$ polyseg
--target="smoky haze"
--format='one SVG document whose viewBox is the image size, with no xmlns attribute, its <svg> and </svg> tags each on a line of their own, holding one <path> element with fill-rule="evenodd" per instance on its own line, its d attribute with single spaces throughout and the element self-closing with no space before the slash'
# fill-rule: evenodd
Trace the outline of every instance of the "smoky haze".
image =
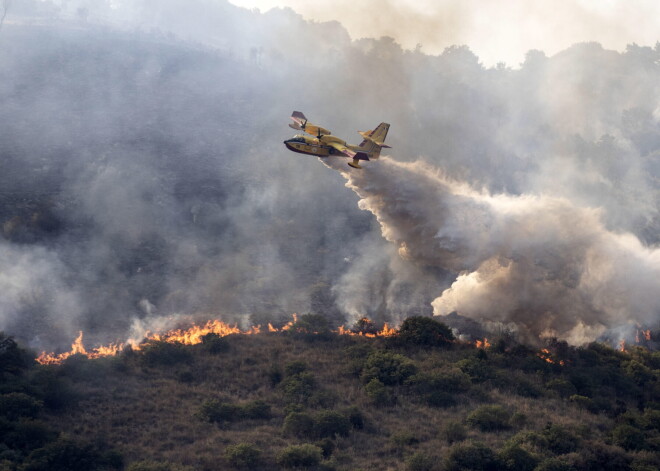
<svg viewBox="0 0 660 471">
<path fill-rule="evenodd" d="M 0 34 L 0 328 L 37 348 L 61 348 L 83 329 L 90 342 L 108 342 L 191 319 L 217 318 L 243 324 L 286 321 L 292 313 L 318 312 L 339 324 L 364 316 L 397 322 L 409 315 L 456 312 L 475 319 L 514 325 L 527 340 L 553 334 L 577 343 L 638 323 L 656 325 L 659 317 L 660 167 L 660 47 L 631 45 L 621 54 L 594 43 L 578 44 L 552 57 L 530 50 L 521 69 L 485 68 L 467 47 L 450 47 L 437 57 L 403 50 L 393 39 L 351 41 L 339 23 L 309 23 L 289 9 L 261 14 L 218 1 L 53 2 L 12 2 Z M 360 137 L 354 132 L 390 122 L 391 157 L 366 164 L 363 173 L 336 172 L 311 157 L 290 153 L 282 146 L 289 114 L 295 109 L 354 144 Z"/>
</svg>

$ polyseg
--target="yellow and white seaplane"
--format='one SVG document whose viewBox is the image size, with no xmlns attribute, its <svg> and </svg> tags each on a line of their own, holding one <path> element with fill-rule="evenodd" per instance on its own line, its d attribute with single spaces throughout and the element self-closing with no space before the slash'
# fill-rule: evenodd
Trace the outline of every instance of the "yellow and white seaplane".
<svg viewBox="0 0 660 471">
<path fill-rule="evenodd" d="M 359 165 L 359 160 L 374 160 L 379 158 L 381 149 L 391 147 L 384 144 L 390 125 L 386 123 L 381 123 L 373 131 L 357 132 L 364 138 L 359 146 L 349 145 L 343 140 L 331 134 L 329 130 L 310 123 L 301 111 L 294 111 L 291 117 L 294 123 L 289 125 L 292 129 L 301 130 L 314 137 L 299 134 L 283 142 L 290 151 L 312 155 L 323 158 L 332 155 L 343 156 L 353 159 L 348 165 L 357 169 L 363 168 Z"/>
</svg>

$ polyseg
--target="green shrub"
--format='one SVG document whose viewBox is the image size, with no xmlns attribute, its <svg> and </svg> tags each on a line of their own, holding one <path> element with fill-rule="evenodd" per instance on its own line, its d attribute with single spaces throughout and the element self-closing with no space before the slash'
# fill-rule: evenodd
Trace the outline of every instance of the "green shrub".
<svg viewBox="0 0 660 471">
<path fill-rule="evenodd" d="M 352 428 L 356 430 L 360 430 L 364 429 L 366 420 L 364 414 L 357 407 L 353 406 L 345 410 L 345 416 L 347 417 Z"/>
<path fill-rule="evenodd" d="M 541 433 L 547 444 L 546 448 L 555 454 L 565 454 L 570 453 L 576 450 L 579 443 L 579 437 L 563 426 L 548 423 Z"/>
<path fill-rule="evenodd" d="M 498 470 L 498 464 L 495 455 L 491 449 L 484 445 L 479 443 L 473 443 L 475 444 L 456 445 L 450 449 L 445 463 L 446 467 L 446 471 L 494 471 Z"/>
<path fill-rule="evenodd" d="M 577 393 L 577 390 L 573 384 L 565 379 L 558 378 L 550 381 L 546 384 L 546 389 L 556 392 L 559 396 L 563 398 L 567 398 Z"/>
<path fill-rule="evenodd" d="M 553 457 L 543 460 L 533 471 L 576 471 L 574 467 L 570 464 L 560 458 Z"/>
<path fill-rule="evenodd" d="M 618 424 L 612 431 L 612 439 L 614 444 L 620 446 L 626 450 L 630 451 L 633 450 L 641 450 L 646 447 L 645 436 L 644 432 L 633 426 L 626 424 Z"/>
<path fill-rule="evenodd" d="M 328 320 L 324 316 L 317 314 L 304 314 L 294 323 L 291 326 L 287 332 L 291 334 L 307 340 L 326 340 L 332 337 L 331 327 Z"/>
<path fill-rule="evenodd" d="M 465 427 L 461 423 L 452 421 L 446 424 L 442 431 L 442 435 L 445 440 L 450 444 L 451 444 L 465 440 L 467 437 L 467 431 Z"/>
<path fill-rule="evenodd" d="M 15 420 L 21 417 L 36 418 L 43 407 L 43 402 L 36 399 L 26 394 L 16 392 L 14 393 L 4 394 L 0 395 L 0 416 L 3 416 L 10 420 Z"/>
<path fill-rule="evenodd" d="M 283 392 L 285 397 L 288 401 L 302 404 L 306 403 L 316 390 L 316 381 L 313 375 L 308 372 L 303 372 L 285 378 L 279 385 Z"/>
<path fill-rule="evenodd" d="M 414 316 L 406 319 L 402 324 L 396 337 L 402 343 L 411 345 L 430 346 L 449 346 L 454 339 L 454 336 L 450 328 L 430 317 Z"/>
<path fill-rule="evenodd" d="M 434 457 L 425 454 L 421 452 L 416 452 L 407 459 L 406 460 L 406 471 L 432 471 L 436 469 L 437 459 Z"/>
<path fill-rule="evenodd" d="M 442 408 L 446 408 L 454 406 L 457 404 L 457 401 L 453 395 L 449 393 L 441 391 L 433 391 L 425 396 L 424 399 L 426 404 L 432 407 Z"/>
<path fill-rule="evenodd" d="M 261 450 L 256 447 L 255 445 L 247 443 L 239 443 L 239 444 L 227 446 L 224 452 L 224 457 L 231 466 L 237 469 L 253 469 L 260 463 L 261 457 Z"/>
<path fill-rule="evenodd" d="M 283 377 L 282 371 L 280 369 L 277 365 L 272 365 L 268 370 L 267 374 L 271 387 L 275 387 L 282 381 Z"/>
<path fill-rule="evenodd" d="M 15 422 L 6 422 L 2 428 L 1 440 L 7 446 L 13 449 L 20 450 L 28 452 L 42 447 L 56 438 L 56 434 L 46 426 L 44 422 L 30 419 L 22 418 Z"/>
<path fill-rule="evenodd" d="M 387 389 L 383 383 L 376 378 L 372 378 L 365 386 L 365 392 L 371 403 L 377 406 L 381 407 L 387 405 L 391 403 L 390 395 Z"/>
<path fill-rule="evenodd" d="M 199 417 L 209 422 L 218 423 L 222 424 L 228 422 L 232 422 L 236 420 L 240 417 L 240 409 L 237 405 L 212 399 L 204 402 L 200 407 L 198 414 Z"/>
<path fill-rule="evenodd" d="M 329 458 L 334 450 L 335 448 L 335 442 L 330 437 L 326 437 L 314 443 L 314 445 L 322 449 L 322 454 L 324 458 Z"/>
<path fill-rule="evenodd" d="M 113 469 L 118 469 L 122 468 L 122 463 L 116 459 L 116 455 L 110 455 L 102 453 L 92 445 L 86 444 L 80 444 L 68 439 L 62 438 L 49 443 L 43 447 L 33 451 L 28 457 L 21 469 L 23 471 L 91 471 Z"/>
<path fill-rule="evenodd" d="M 470 389 L 471 385 L 470 377 L 459 369 L 452 369 L 450 370 L 433 373 L 418 373 L 409 377 L 406 381 L 406 385 L 408 385 L 414 393 L 421 394 L 425 394 L 437 391 L 456 393 L 466 392 Z"/>
<path fill-rule="evenodd" d="M 304 372 L 308 369 L 307 365 L 304 361 L 298 360 L 293 361 L 289 362 L 285 365 L 284 371 L 286 376 L 292 376 L 297 375 Z"/>
<path fill-rule="evenodd" d="M 178 464 L 174 464 L 162 462 L 158 462 L 149 460 L 141 460 L 133 463 L 126 468 L 126 471 L 193 471 L 193 469 L 189 467 Z"/>
<path fill-rule="evenodd" d="M 367 383 L 375 378 L 387 385 L 392 385 L 401 384 L 412 375 L 416 373 L 417 368 L 410 359 L 400 354 L 382 351 L 375 351 L 367 358 L 362 375 L 363 382 Z"/>
<path fill-rule="evenodd" d="M 351 425 L 347 417 L 335 411 L 330 410 L 317 413 L 315 417 L 315 425 L 314 427 L 316 435 L 321 438 L 327 437 L 348 436 L 351 428 Z"/>
<path fill-rule="evenodd" d="M 218 334 L 214 333 L 209 333 L 201 337 L 203 347 L 211 354 L 217 354 L 229 351 L 229 344 L 226 338 Z"/>
<path fill-rule="evenodd" d="M 390 441 L 395 449 L 401 450 L 412 445 L 419 443 L 419 441 L 414 434 L 409 431 L 400 431 L 396 432 L 390 436 Z"/>
<path fill-rule="evenodd" d="M 497 459 L 502 470 L 511 471 L 533 471 L 538 463 L 538 458 L 533 455 L 518 445 L 508 445 L 497 453 Z"/>
<path fill-rule="evenodd" d="M 476 409 L 467 416 L 467 423 L 471 426 L 477 428 L 484 432 L 488 432 L 506 429 L 511 427 L 509 421 L 511 417 L 511 413 L 503 407 L 499 405 L 485 405 Z"/>
<path fill-rule="evenodd" d="M 0 376 L 4 373 L 19 374 L 35 361 L 30 359 L 26 351 L 18 347 L 18 346 L 12 337 L 6 336 L 4 332 L 0 332 Z"/>
<path fill-rule="evenodd" d="M 456 364 L 461 371 L 468 375 L 471 381 L 475 383 L 479 383 L 494 378 L 496 374 L 495 370 L 487 361 L 481 360 L 475 357 L 470 358 L 466 358 L 459 361 Z"/>
<path fill-rule="evenodd" d="M 310 437 L 314 431 L 314 420 L 312 416 L 304 412 L 291 412 L 285 417 L 283 428 L 283 432 L 287 435 L 291 435 L 300 438 Z"/>
<path fill-rule="evenodd" d="M 234 404 L 213 399 L 204 402 L 200 407 L 197 416 L 206 421 L 221 424 L 246 419 L 271 419 L 271 411 L 270 406 L 263 401 L 259 400 L 248 402 L 241 404 Z"/>
<path fill-rule="evenodd" d="M 261 400 L 255 400 L 239 405 L 239 407 L 241 418 L 250 419 L 259 419 L 266 420 L 272 417 L 270 405 Z"/>
<path fill-rule="evenodd" d="M 310 444 L 304 444 L 300 445 L 291 445 L 280 451 L 277 455 L 276 460 L 279 465 L 285 468 L 307 468 L 316 466 L 321 462 L 323 454 L 323 450 L 317 446 Z"/>
<path fill-rule="evenodd" d="M 379 330 L 378 326 L 374 322 L 367 318 L 363 317 L 354 323 L 351 329 L 351 331 L 355 333 L 370 334 L 376 334 Z"/>
<path fill-rule="evenodd" d="M 580 408 L 588 411 L 594 413 L 598 412 L 597 408 L 594 402 L 591 398 L 575 394 L 569 397 L 569 401 L 573 402 Z"/>
<path fill-rule="evenodd" d="M 192 355 L 189 349 L 184 345 L 180 343 L 172 343 L 165 341 L 151 341 L 142 347 L 142 358 L 145 363 L 150 366 L 161 365 L 166 366 L 184 362 L 188 362 L 192 360 Z"/>
</svg>

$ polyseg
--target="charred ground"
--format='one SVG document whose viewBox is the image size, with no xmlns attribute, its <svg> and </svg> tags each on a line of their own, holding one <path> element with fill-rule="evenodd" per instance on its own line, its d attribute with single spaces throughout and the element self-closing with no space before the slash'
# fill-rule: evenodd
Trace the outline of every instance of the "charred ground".
<svg viewBox="0 0 660 471">
<path fill-rule="evenodd" d="M 314 317 L 302 317 L 303 329 L 273 334 L 208 336 L 202 344 L 190 346 L 155 341 L 139 351 L 128 350 L 116 357 L 92 360 L 75 355 L 58 366 L 35 366 L 31 355 L 3 336 L 1 405 L 3 437 L 0 469 L 13 470 L 105 469 L 156 470 L 287 469 L 291 468 L 352 470 L 359 469 L 426 470 L 483 469 L 532 470 L 657 470 L 660 424 L 660 353 L 637 346 L 622 352 L 597 343 L 577 348 L 551 341 L 544 354 L 504 336 L 483 350 L 451 339 L 451 331 L 429 318 L 410 318 L 395 337 L 373 339 L 338 335 L 322 329 L 316 334 L 306 333 Z"/>
</svg>

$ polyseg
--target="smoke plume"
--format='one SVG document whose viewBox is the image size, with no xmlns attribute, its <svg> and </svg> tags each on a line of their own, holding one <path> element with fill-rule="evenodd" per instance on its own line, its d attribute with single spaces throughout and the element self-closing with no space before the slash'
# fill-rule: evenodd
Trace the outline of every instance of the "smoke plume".
<svg viewBox="0 0 660 471">
<path fill-rule="evenodd" d="M 374 214 L 380 225 L 383 237 L 396 247 L 401 258 L 421 268 L 441 269 L 458 275 L 447 289 L 441 290 L 432 303 L 435 315 L 443 316 L 455 312 L 474 319 L 516 325 L 523 340 L 532 341 L 545 337 L 558 337 L 577 344 L 593 340 L 605 331 L 622 325 L 654 322 L 660 312 L 660 249 L 645 247 L 633 234 L 612 232 L 603 225 L 601 210 L 577 206 L 567 199 L 543 195 L 520 195 L 492 194 L 485 190 L 475 190 L 466 183 L 449 178 L 438 169 L 421 161 L 402 163 L 386 157 L 360 171 L 345 171 L 342 163 L 330 162 L 348 180 L 347 186 L 360 196 L 359 207 Z"/>
</svg>

